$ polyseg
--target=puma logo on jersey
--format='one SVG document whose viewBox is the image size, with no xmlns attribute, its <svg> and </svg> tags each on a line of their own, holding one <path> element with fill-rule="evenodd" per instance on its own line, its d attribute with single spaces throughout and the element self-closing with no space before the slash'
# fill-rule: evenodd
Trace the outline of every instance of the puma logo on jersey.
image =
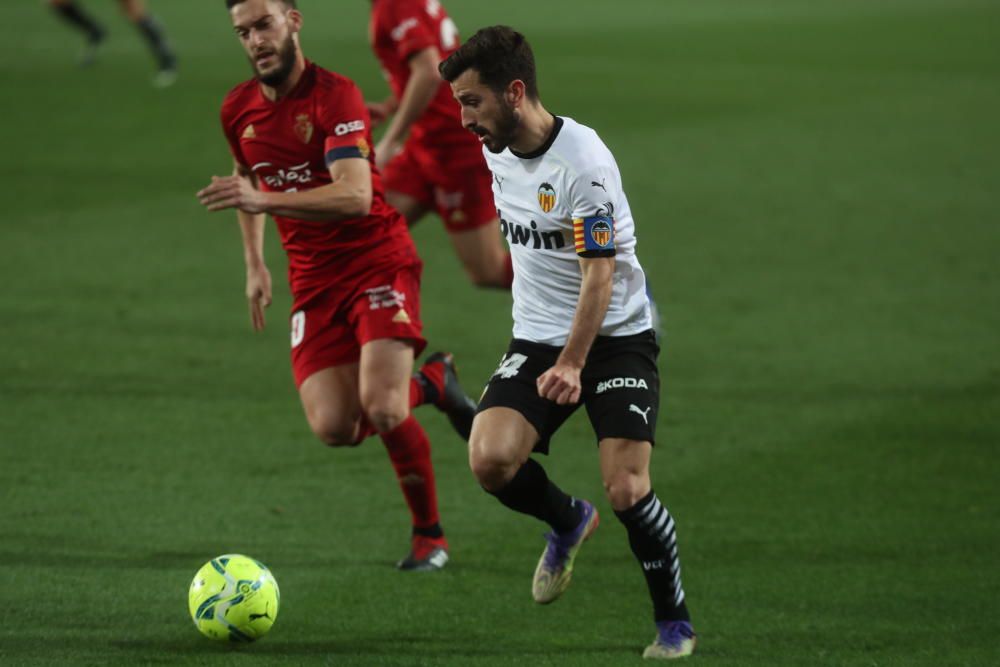
<svg viewBox="0 0 1000 667">
<path fill-rule="evenodd" d="M 648 425 L 648 414 L 652 407 L 647 407 L 645 411 L 641 410 L 634 404 L 629 404 L 629 412 L 634 412 L 638 414 L 643 417 L 645 423 Z"/>
<path fill-rule="evenodd" d="M 500 219 L 500 229 L 502 234 L 507 240 L 510 245 L 520 245 L 534 249 L 543 248 L 549 250 L 562 247 L 566 244 L 560 230 L 544 231 L 539 231 L 534 220 L 530 221 L 530 228 L 503 219 L 500 210 L 497 215 Z"/>
<path fill-rule="evenodd" d="M 601 394 L 611 389 L 627 388 L 642 389 L 650 389 L 644 379 L 640 378 L 627 378 L 619 377 L 599 382 L 596 389 L 596 394 Z"/>
<path fill-rule="evenodd" d="M 591 184 L 592 187 L 598 187 L 607 192 L 605 185 L 605 183 L 606 179 L 602 179 L 600 182 L 596 181 L 592 181 Z"/>
</svg>

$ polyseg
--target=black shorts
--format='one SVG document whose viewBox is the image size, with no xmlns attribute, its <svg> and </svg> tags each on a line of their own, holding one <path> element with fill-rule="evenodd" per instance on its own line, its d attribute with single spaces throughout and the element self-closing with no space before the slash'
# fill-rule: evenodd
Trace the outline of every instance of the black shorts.
<svg viewBox="0 0 1000 667">
<path fill-rule="evenodd" d="M 533 451 L 548 454 L 549 440 L 556 431 L 580 406 L 584 405 L 598 441 L 607 438 L 618 438 L 654 442 L 659 400 L 659 376 L 656 361 L 660 349 L 651 330 L 636 335 L 617 337 L 597 336 L 581 374 L 582 389 L 580 402 L 572 405 L 560 405 L 539 396 L 535 380 L 554 365 L 563 348 L 517 339 L 513 339 L 497 370 L 490 379 L 479 404 L 479 412 L 494 407 L 506 407 L 520 412 L 541 436 Z"/>
</svg>

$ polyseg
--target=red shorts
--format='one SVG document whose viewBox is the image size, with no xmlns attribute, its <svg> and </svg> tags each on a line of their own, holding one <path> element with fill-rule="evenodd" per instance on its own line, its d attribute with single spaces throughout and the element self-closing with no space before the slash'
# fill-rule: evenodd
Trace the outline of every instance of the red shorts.
<svg viewBox="0 0 1000 667">
<path fill-rule="evenodd" d="M 496 220 L 497 216 L 491 187 L 492 177 L 478 146 L 454 151 L 446 157 L 442 153 L 429 151 L 418 143 L 407 142 L 402 152 L 390 161 L 382 173 L 385 190 L 397 192 L 414 198 L 426 208 L 437 212 L 449 231 L 467 231 L 487 225 Z"/>
<path fill-rule="evenodd" d="M 358 362 L 361 346 L 373 340 L 389 338 L 406 340 L 412 343 L 416 357 L 426 346 L 419 314 L 419 289 L 422 264 L 417 263 L 405 266 L 374 271 L 345 286 L 331 280 L 331 287 L 304 297 L 296 295 L 291 318 L 291 360 L 296 386 L 300 386 L 307 377 L 325 368 Z"/>
</svg>

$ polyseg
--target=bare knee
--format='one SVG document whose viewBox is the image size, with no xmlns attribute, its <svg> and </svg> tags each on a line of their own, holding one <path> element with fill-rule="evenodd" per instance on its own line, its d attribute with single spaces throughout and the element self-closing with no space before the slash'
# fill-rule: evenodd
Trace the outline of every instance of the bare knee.
<svg viewBox="0 0 1000 667">
<path fill-rule="evenodd" d="M 614 471 L 604 477 L 603 483 L 606 495 L 613 508 L 617 511 L 623 511 L 633 506 L 650 492 L 650 484 L 647 471 L 633 471 L 623 468 Z"/>
<path fill-rule="evenodd" d="M 312 431 L 321 442 L 332 447 L 349 447 L 359 445 L 359 425 L 357 419 L 348 419 L 324 410 L 316 410 L 306 416 Z"/>
<path fill-rule="evenodd" d="M 523 462 L 506 457 L 474 452 L 470 449 L 470 467 L 479 484 L 486 490 L 492 493 L 498 492 L 505 487 L 516 474 Z"/>
<path fill-rule="evenodd" d="M 501 282 L 499 272 L 494 270 L 492 266 L 476 263 L 466 263 L 462 266 L 468 278 L 474 286 L 482 288 L 496 287 Z"/>
<path fill-rule="evenodd" d="M 396 399 L 391 396 L 383 396 L 362 401 L 362 408 L 367 419 L 374 429 L 380 433 L 385 433 L 393 430 L 403 422 L 409 415 L 408 405 L 405 401 Z"/>
<path fill-rule="evenodd" d="M 489 492 L 494 493 L 505 487 L 516 474 L 525 461 L 516 455 L 513 450 L 493 447 L 480 436 L 475 427 L 470 439 L 469 454 L 469 462 L 471 471 L 481 486 Z"/>
<path fill-rule="evenodd" d="M 137 0 L 119 0 L 119 4 L 123 13 L 126 15 L 129 20 L 135 23 L 141 20 L 146 14 L 145 8 L 142 3 Z"/>
<path fill-rule="evenodd" d="M 485 288 L 507 288 L 504 254 L 495 257 L 488 255 L 473 259 L 461 258 L 464 270 L 471 283 L 476 287 Z"/>
</svg>

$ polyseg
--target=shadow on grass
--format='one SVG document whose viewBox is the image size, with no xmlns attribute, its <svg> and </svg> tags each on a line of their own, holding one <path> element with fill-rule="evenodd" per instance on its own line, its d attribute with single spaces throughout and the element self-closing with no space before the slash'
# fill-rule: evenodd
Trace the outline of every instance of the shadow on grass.
<svg viewBox="0 0 1000 667">
<path fill-rule="evenodd" d="M 478 641 L 463 643 L 425 636 L 403 636 L 394 633 L 338 640 L 269 641 L 265 639 L 253 645 L 210 643 L 195 638 L 191 641 L 131 640 L 112 641 L 111 645 L 120 650 L 143 655 L 150 653 L 165 655 L 210 654 L 232 654 L 249 653 L 272 656 L 278 655 L 289 656 L 335 655 L 354 656 L 370 655 L 389 656 L 395 655 L 404 656 L 538 656 L 555 654 L 600 654 L 636 651 L 636 645 L 622 642 L 604 643 L 575 643 L 564 645 L 520 645 L 503 642 Z"/>
</svg>

